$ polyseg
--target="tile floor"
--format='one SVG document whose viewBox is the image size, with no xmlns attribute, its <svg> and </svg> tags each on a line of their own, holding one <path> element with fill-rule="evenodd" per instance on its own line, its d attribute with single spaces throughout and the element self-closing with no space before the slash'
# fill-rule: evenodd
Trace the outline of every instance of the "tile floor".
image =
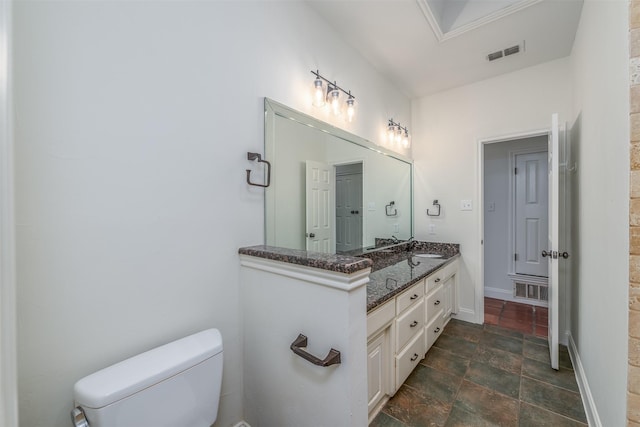
<svg viewBox="0 0 640 427">
<path fill-rule="evenodd" d="M 548 309 L 545 307 L 538 307 L 526 304 L 518 303 L 485 297 L 485 324 L 496 325 L 519 331 L 523 333 L 543 337 L 547 337 L 548 327 Z"/>
<path fill-rule="evenodd" d="M 449 322 L 442 334 L 415 370 L 370 425 L 376 427 L 475 426 L 503 426 L 540 427 L 587 426 L 586 418 L 569 356 L 566 347 L 561 346 L 559 371 L 552 370 L 549 365 L 548 347 L 546 339 L 489 324 L 480 325 L 454 320 Z"/>
</svg>

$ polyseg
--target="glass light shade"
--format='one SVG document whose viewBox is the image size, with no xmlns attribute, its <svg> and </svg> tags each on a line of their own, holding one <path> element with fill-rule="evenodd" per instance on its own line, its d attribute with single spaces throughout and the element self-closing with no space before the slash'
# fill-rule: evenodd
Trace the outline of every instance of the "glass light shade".
<svg viewBox="0 0 640 427">
<path fill-rule="evenodd" d="M 331 107 L 331 109 L 334 115 L 340 115 L 340 105 L 339 96 L 340 92 L 337 88 L 333 87 L 329 92 L 328 96 Z"/>
<path fill-rule="evenodd" d="M 388 126 L 387 133 L 388 141 L 391 145 L 394 142 L 395 138 L 395 127 L 391 124 L 389 124 Z"/>
<path fill-rule="evenodd" d="M 314 91 L 313 98 L 313 105 L 317 107 L 323 107 L 325 104 L 325 100 L 323 84 L 322 80 L 319 78 L 315 78 L 313 90 Z"/>
<path fill-rule="evenodd" d="M 402 144 L 404 148 L 409 148 L 410 144 L 410 138 L 407 130 L 406 129 L 402 138 Z"/>
<path fill-rule="evenodd" d="M 397 144 L 400 144 L 402 141 L 402 128 L 398 125 L 396 129 L 395 136 L 395 140 Z"/>
<path fill-rule="evenodd" d="M 355 114 L 355 99 L 351 96 L 350 95 L 346 102 L 347 108 L 347 118 L 348 122 L 352 122 L 354 118 Z"/>
</svg>

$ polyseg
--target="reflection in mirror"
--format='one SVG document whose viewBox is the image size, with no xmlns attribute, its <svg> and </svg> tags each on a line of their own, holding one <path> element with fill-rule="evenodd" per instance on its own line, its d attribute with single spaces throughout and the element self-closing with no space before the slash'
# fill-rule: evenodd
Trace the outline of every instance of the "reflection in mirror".
<svg viewBox="0 0 640 427">
<path fill-rule="evenodd" d="M 265 189 L 265 241 L 266 245 L 330 253 L 356 253 L 376 245 L 376 239 L 391 239 L 406 240 L 412 236 L 412 161 L 398 154 L 387 151 L 364 139 L 287 107 L 265 97 L 265 156 L 272 164 L 271 185 Z"/>
</svg>

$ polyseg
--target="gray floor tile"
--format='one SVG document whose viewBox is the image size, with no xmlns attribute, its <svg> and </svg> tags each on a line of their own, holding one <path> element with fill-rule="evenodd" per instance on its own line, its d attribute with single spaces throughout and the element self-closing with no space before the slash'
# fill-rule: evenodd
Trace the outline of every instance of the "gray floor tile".
<svg viewBox="0 0 640 427">
<path fill-rule="evenodd" d="M 467 358 L 471 358 L 475 352 L 477 344 L 473 342 L 467 341 L 461 338 L 453 336 L 443 334 L 438 338 L 434 344 L 434 346 L 451 352 L 458 356 Z"/>
<path fill-rule="evenodd" d="M 516 426 L 518 417 L 519 404 L 518 400 L 513 399 L 465 380 L 462 385 L 453 406 L 457 410 L 462 410 L 474 415 L 477 420 L 489 423 L 499 426 Z"/>
<path fill-rule="evenodd" d="M 569 369 L 561 368 L 557 371 L 551 368 L 549 364 L 531 359 L 524 359 L 522 370 L 522 375 L 566 389 L 575 392 L 579 392 L 577 383 L 574 371 Z"/>
<path fill-rule="evenodd" d="M 406 427 L 407 425 L 385 413 L 381 411 L 372 421 L 369 425 L 369 427 Z"/>
<path fill-rule="evenodd" d="M 383 407 L 383 412 L 400 421 L 408 426 L 422 427 L 427 426 L 444 426 L 449 413 L 451 406 L 443 403 L 435 399 L 423 396 L 413 389 L 402 385 L 393 398 Z"/>
<path fill-rule="evenodd" d="M 454 400 L 462 381 L 462 376 L 456 376 L 422 365 L 418 365 L 407 379 L 405 385 L 414 389 L 423 396 L 428 396 L 436 399 L 441 402 L 451 404 Z"/>
<path fill-rule="evenodd" d="M 502 369 L 519 375 L 521 372 L 523 357 L 521 354 L 516 354 L 506 351 L 486 346 L 482 344 L 478 346 L 476 353 L 473 358 L 473 360 L 488 364 L 494 367 Z"/>
<path fill-rule="evenodd" d="M 522 402 L 521 401 L 519 419 L 519 427 L 586 427 L 587 424 L 576 421 L 535 406 Z"/>
<path fill-rule="evenodd" d="M 586 427 L 586 418 L 567 348 L 560 345 L 559 352 L 560 371 L 550 369 L 548 344 L 545 339 L 494 326 L 469 324 L 453 318 L 443 333 L 397 393 L 385 406 L 382 411 L 372 422 L 372 427 L 397 427 L 454 426 L 477 427 L 491 426 L 550 427 Z"/>
<path fill-rule="evenodd" d="M 525 377 L 521 379 L 521 388 L 520 399 L 524 402 L 537 406 L 581 422 L 587 422 L 580 394 L 563 389 L 549 384 Z"/>
<path fill-rule="evenodd" d="M 466 358 L 460 357 L 446 350 L 444 350 L 434 346 L 428 352 L 425 358 L 420 362 L 422 364 L 447 373 L 461 377 L 466 373 L 470 360 Z"/>
<path fill-rule="evenodd" d="M 511 373 L 480 362 L 472 361 L 465 379 L 472 382 L 515 399 L 519 398 L 521 376 L 518 374 Z"/>
<path fill-rule="evenodd" d="M 499 349 L 499 350 L 508 351 L 515 354 L 521 355 L 523 351 L 523 340 L 518 338 L 505 336 L 492 333 L 485 331 L 481 340 L 479 344 L 489 347 Z"/>
</svg>

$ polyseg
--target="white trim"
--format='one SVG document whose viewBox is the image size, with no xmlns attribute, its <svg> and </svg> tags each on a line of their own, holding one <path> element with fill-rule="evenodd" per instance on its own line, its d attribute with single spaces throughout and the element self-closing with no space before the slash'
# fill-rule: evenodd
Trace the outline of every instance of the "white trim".
<svg viewBox="0 0 640 427">
<path fill-rule="evenodd" d="M 15 247 L 14 196 L 13 130 L 12 126 L 13 118 L 12 101 L 12 1 L 1 1 L 0 6 L 0 415 L 0 425 L 8 427 L 18 427 L 17 367 L 16 344 L 16 292 Z"/>
<path fill-rule="evenodd" d="M 466 308 L 458 308 L 458 313 L 452 314 L 452 318 L 472 323 L 484 324 L 484 319 L 483 319 L 484 315 L 483 313 L 482 320 L 478 322 L 476 312 L 470 309 Z"/>
<path fill-rule="evenodd" d="M 489 144 L 548 135 L 550 131 L 549 129 L 539 129 L 530 131 L 478 139 L 478 160 L 479 164 L 477 181 L 479 186 L 478 191 L 478 207 L 477 211 L 478 227 L 480 231 L 480 238 L 478 242 L 478 258 L 479 262 L 477 272 L 475 290 L 475 313 L 474 320 L 468 320 L 477 323 L 484 324 L 484 243 L 484 151 L 485 145 Z"/>
<path fill-rule="evenodd" d="M 251 427 L 248 423 L 244 421 L 241 421 L 239 422 L 232 427 Z"/>
<path fill-rule="evenodd" d="M 481 18 L 479 18 L 459 27 L 447 32 L 443 32 L 438 21 L 433 12 L 428 4 L 428 0 L 416 0 L 421 9 L 426 19 L 429 23 L 435 35 L 439 42 L 443 42 L 477 28 L 517 12 L 542 1 L 543 0 L 524 0 L 499 10 Z"/>
<path fill-rule="evenodd" d="M 500 288 L 496 288 L 487 286 L 485 286 L 484 291 L 484 297 L 488 297 L 503 300 L 513 300 L 513 292 L 511 291 Z"/>
<path fill-rule="evenodd" d="M 247 267 L 317 284 L 349 292 L 367 284 L 369 281 L 370 267 L 351 274 L 342 273 L 278 261 L 241 254 L 240 259 L 241 265 Z"/>
<path fill-rule="evenodd" d="M 569 343 L 568 347 L 569 353 L 576 377 L 577 383 L 579 388 L 587 419 L 589 426 L 596 427 L 602 427 L 602 423 L 599 417 L 594 399 L 590 389 L 586 375 L 576 346 L 570 331 L 566 331 L 566 335 Z"/>
</svg>

